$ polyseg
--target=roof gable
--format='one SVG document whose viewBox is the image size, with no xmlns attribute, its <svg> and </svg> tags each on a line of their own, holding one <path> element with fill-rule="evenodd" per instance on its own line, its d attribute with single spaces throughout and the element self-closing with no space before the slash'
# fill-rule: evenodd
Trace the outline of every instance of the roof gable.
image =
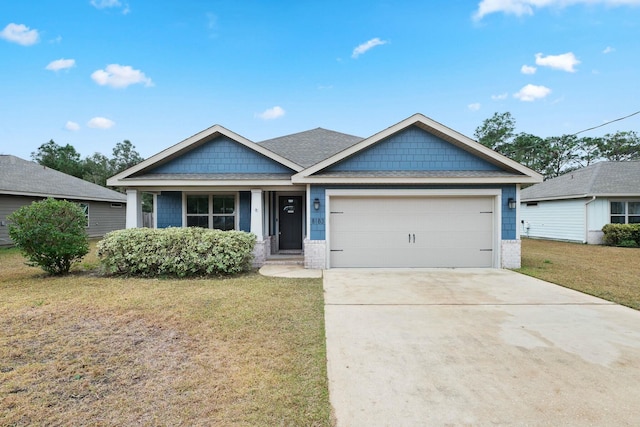
<svg viewBox="0 0 640 427">
<path fill-rule="evenodd" d="M 522 190 L 521 200 L 532 200 L 555 199 L 576 198 L 598 196 L 625 196 L 640 197 L 640 161 L 626 161 L 622 162 L 600 162 L 562 175 Z"/>
<path fill-rule="evenodd" d="M 189 152 L 218 138 L 223 138 L 226 142 L 232 144 L 225 144 L 225 148 L 230 148 L 233 144 L 237 144 L 267 159 L 280 164 L 294 172 L 301 171 L 303 168 L 299 165 L 233 132 L 228 130 L 221 126 L 216 125 L 196 134 L 134 166 L 108 179 L 107 184 L 115 186 L 126 185 L 128 179 L 143 175 L 155 170 L 158 174 L 161 166 L 172 163 L 172 161 L 181 157 L 185 158 L 189 158 L 188 154 Z M 236 150 L 236 154 L 241 152 L 245 154 L 249 151 L 242 150 L 240 151 Z M 228 163 L 232 158 L 225 158 L 223 159 Z M 253 157 L 254 161 L 259 158 Z M 215 150 L 222 147 L 218 146 Z M 262 162 L 263 166 L 267 163 Z"/>
<path fill-rule="evenodd" d="M 369 176 L 374 170 L 381 170 L 388 173 L 379 175 L 381 180 L 396 179 L 408 182 L 449 182 L 450 178 L 458 181 L 467 179 L 482 182 L 534 183 L 542 181 L 542 175 L 520 164 L 421 114 L 416 114 L 294 175 L 292 179 L 294 183 L 315 182 L 322 182 L 328 178 L 333 182 L 337 182 L 342 178 L 352 180 L 357 177 L 354 171 L 360 171 Z M 421 161 L 412 159 L 415 149 L 423 151 Z M 433 177 L 433 171 L 454 171 L 449 177 L 440 173 Z M 383 158 L 392 153 L 394 160 L 390 162 Z M 389 177 L 389 171 L 398 171 L 397 177 Z M 413 171 L 413 177 L 407 181 L 407 171 Z M 340 177 L 339 171 L 352 175 Z M 368 178 L 367 182 L 375 182 L 375 176 Z M 484 176 L 478 176 L 478 171 L 485 171 Z M 453 153 L 457 160 L 447 157 Z M 467 175 L 459 172 L 463 170 L 469 171 Z M 428 155 L 436 158 L 426 159 Z"/>
<path fill-rule="evenodd" d="M 0 155 L 0 194 L 7 194 L 25 196 L 65 198 L 77 200 L 90 200 L 122 203 L 127 201 L 125 195 L 101 186 L 23 159 L 9 155 Z"/>
</svg>

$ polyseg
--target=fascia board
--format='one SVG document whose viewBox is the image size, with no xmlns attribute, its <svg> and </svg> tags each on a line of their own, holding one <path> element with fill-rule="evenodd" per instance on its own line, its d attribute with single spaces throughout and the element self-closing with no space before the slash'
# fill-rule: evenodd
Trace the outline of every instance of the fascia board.
<svg viewBox="0 0 640 427">
<path fill-rule="evenodd" d="M 120 181 L 119 186 L 128 187 L 165 187 L 169 188 L 184 187 L 217 187 L 232 186 L 255 187 L 257 188 L 265 186 L 291 186 L 294 184 L 289 180 L 220 180 L 216 181 L 208 180 L 167 180 L 159 181 L 155 180 L 138 179 L 134 180 L 128 180 Z"/>
<path fill-rule="evenodd" d="M 458 178 L 452 177 L 431 177 L 421 178 L 399 177 L 383 177 L 353 178 L 327 177 L 316 177 L 312 176 L 291 180 L 295 184 L 301 184 L 305 183 L 312 184 L 410 184 L 453 184 L 457 185 L 464 184 L 515 184 L 536 183 L 537 181 L 532 178 L 527 176 L 517 177 L 484 177 L 474 178 L 462 177 Z"/>
<path fill-rule="evenodd" d="M 28 192 L 17 192 L 5 190 L 0 190 L 0 195 L 24 196 L 25 197 L 52 198 L 56 199 L 81 200 L 103 202 L 126 203 L 126 197 L 124 194 L 122 199 L 112 198 L 89 197 L 85 196 L 77 196 L 65 194 L 42 193 Z"/>
<path fill-rule="evenodd" d="M 449 128 L 419 113 L 416 113 L 410 117 L 380 132 L 329 158 L 298 173 L 293 176 L 293 181 L 298 183 L 300 178 L 307 177 L 340 161 L 412 125 L 416 125 L 429 132 L 439 136 L 444 136 L 444 139 L 464 149 L 468 149 L 479 154 L 483 157 L 493 160 L 495 163 L 516 171 L 525 175 L 533 179 L 525 182 L 543 182 L 543 176 L 529 168 L 504 156 Z"/>
<path fill-rule="evenodd" d="M 287 167 L 299 173 L 303 168 L 295 163 L 278 155 L 263 147 L 219 125 L 215 125 L 194 135 L 172 146 L 128 169 L 112 177 L 107 180 L 107 185 L 112 186 L 125 186 L 124 179 L 153 165 L 171 157 L 206 138 L 208 138 L 217 134 L 225 136 Z"/>
<path fill-rule="evenodd" d="M 631 198 L 640 199 L 640 193 L 616 194 L 603 193 L 601 194 L 594 194 L 588 193 L 590 194 L 568 195 L 564 196 L 544 197 L 526 198 L 521 198 L 521 202 L 553 201 L 566 200 L 589 198 L 595 197 L 598 198 Z"/>
</svg>

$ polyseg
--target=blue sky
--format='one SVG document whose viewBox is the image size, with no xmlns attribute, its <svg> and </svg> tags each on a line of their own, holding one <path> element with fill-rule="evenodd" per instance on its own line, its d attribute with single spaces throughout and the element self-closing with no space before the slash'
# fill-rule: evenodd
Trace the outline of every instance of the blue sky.
<svg viewBox="0 0 640 427">
<path fill-rule="evenodd" d="M 517 121 L 517 131 L 546 136 L 574 133 L 640 110 L 640 0 L 333 1 L 216 1 L 82 0 L 78 1 L 4 0 L 0 13 L 0 152 L 28 159 L 37 147 L 53 138 L 59 145 L 72 144 L 84 157 L 98 151 L 109 156 L 116 143 L 128 138 L 145 158 L 217 123 L 255 142 L 318 127 L 366 137 L 419 112 L 468 136 L 492 113 L 510 111 Z M 640 115 L 583 134 L 591 137 L 619 130 L 640 130 Z"/>
</svg>

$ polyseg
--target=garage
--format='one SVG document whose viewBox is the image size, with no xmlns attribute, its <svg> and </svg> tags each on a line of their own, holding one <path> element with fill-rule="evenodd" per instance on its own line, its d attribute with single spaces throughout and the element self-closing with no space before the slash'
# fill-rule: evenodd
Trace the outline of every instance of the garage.
<svg viewBox="0 0 640 427">
<path fill-rule="evenodd" d="M 329 218 L 329 247 L 330 267 L 396 267 L 400 268 L 417 267 L 421 268 L 464 267 L 492 267 L 496 265 L 495 257 L 497 236 L 496 217 L 496 195 L 449 195 L 448 196 L 400 195 L 377 196 L 367 195 L 335 195 L 330 197 Z"/>
</svg>

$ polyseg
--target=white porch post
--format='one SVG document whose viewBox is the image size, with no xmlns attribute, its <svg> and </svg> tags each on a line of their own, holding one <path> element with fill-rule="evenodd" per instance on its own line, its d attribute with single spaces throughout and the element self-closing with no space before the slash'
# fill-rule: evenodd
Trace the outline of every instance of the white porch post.
<svg viewBox="0 0 640 427">
<path fill-rule="evenodd" d="M 263 213 L 262 190 L 260 189 L 251 189 L 251 216 L 250 231 L 257 236 L 257 241 L 263 241 L 264 236 L 263 229 Z"/>
<path fill-rule="evenodd" d="M 142 194 L 138 190 L 132 189 L 127 189 L 126 192 L 127 196 L 126 217 L 126 228 L 138 228 L 143 226 L 142 213 Z"/>
</svg>

